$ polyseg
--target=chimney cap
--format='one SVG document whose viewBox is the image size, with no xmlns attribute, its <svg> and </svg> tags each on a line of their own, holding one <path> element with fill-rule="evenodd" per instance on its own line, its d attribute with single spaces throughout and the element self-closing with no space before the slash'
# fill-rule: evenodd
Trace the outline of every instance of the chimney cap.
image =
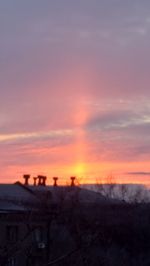
<svg viewBox="0 0 150 266">
<path fill-rule="evenodd" d="M 58 180 L 58 177 L 53 177 L 53 180 Z"/>
<path fill-rule="evenodd" d="M 71 180 L 75 180 L 77 178 L 75 176 L 71 176 L 70 178 Z"/>
<path fill-rule="evenodd" d="M 24 173 L 23 178 L 30 178 L 30 174 L 25 174 Z"/>
</svg>

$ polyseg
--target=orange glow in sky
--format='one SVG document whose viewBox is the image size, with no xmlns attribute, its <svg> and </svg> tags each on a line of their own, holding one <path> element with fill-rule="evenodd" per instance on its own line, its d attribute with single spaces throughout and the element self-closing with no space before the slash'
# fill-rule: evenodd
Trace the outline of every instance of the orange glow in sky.
<svg viewBox="0 0 150 266">
<path fill-rule="evenodd" d="M 0 23 L 4 28 L 0 33 L 0 52 L 1 56 L 0 65 L 0 159 L 1 182 L 13 182 L 17 180 L 21 180 L 21 176 L 26 173 L 33 176 L 43 174 L 48 176 L 48 183 L 51 184 L 53 176 L 60 176 L 59 183 L 65 183 L 72 176 L 77 176 L 80 183 L 93 183 L 99 178 L 105 180 L 108 175 L 113 174 L 117 182 L 132 183 L 150 183 L 150 89 L 149 64 L 150 60 L 149 45 L 150 41 L 149 28 L 149 13 L 150 1 L 139 1 L 138 5 L 133 1 L 122 1 L 117 5 L 113 5 L 112 0 L 104 1 L 85 1 L 81 4 L 82 0 L 68 1 L 61 0 L 58 9 L 55 1 L 39 1 L 38 5 L 33 5 L 32 1 L 26 1 L 18 5 L 14 3 L 8 7 L 7 1 L 0 1 Z"/>
</svg>

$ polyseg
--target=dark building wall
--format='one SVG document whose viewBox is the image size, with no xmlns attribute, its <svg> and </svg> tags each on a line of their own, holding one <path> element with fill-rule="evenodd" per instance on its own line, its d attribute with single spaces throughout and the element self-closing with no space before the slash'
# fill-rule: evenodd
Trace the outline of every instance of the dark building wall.
<svg viewBox="0 0 150 266">
<path fill-rule="evenodd" d="M 47 243 L 46 226 L 46 222 L 36 215 L 37 216 L 31 215 L 20 214 L 14 213 L 0 214 L 0 248 L 1 246 L 0 253 L 0 265 L 11 265 L 11 260 L 13 266 L 20 266 L 34 265 L 37 261 L 41 261 L 45 262 L 46 258 L 46 247 Z M 13 265 L 13 258 L 15 262 Z"/>
</svg>

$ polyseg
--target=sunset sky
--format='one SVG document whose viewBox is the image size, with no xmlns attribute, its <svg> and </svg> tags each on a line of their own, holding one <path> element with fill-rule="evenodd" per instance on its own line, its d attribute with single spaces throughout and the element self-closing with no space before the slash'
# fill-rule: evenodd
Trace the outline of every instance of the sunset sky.
<svg viewBox="0 0 150 266">
<path fill-rule="evenodd" d="M 145 183 L 150 183 L 150 1 L 145 0 L 33 0 L 0 0 L 0 162 L 1 182 L 13 182 L 21 179 L 22 174 L 31 173 L 30 175 L 45 174 L 50 178 L 58 175 L 65 183 L 72 174 L 79 177 L 80 182 L 88 183 L 95 182 L 99 177 L 104 178 L 111 174 L 118 182 Z"/>
</svg>

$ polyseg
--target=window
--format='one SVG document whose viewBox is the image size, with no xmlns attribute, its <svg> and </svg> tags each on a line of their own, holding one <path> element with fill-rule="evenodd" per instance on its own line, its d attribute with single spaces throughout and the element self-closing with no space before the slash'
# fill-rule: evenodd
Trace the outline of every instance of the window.
<svg viewBox="0 0 150 266">
<path fill-rule="evenodd" d="M 42 242 L 43 240 L 43 230 L 42 226 L 37 226 L 36 228 L 35 226 L 34 233 L 34 240 L 38 243 Z"/>
<path fill-rule="evenodd" d="M 7 241 L 12 242 L 16 242 L 18 239 L 18 226 L 14 225 L 10 225 L 6 227 L 6 235 Z"/>
<path fill-rule="evenodd" d="M 8 264 L 6 265 L 11 266 L 16 266 L 16 259 L 15 258 L 11 258 L 8 260 Z"/>
</svg>

